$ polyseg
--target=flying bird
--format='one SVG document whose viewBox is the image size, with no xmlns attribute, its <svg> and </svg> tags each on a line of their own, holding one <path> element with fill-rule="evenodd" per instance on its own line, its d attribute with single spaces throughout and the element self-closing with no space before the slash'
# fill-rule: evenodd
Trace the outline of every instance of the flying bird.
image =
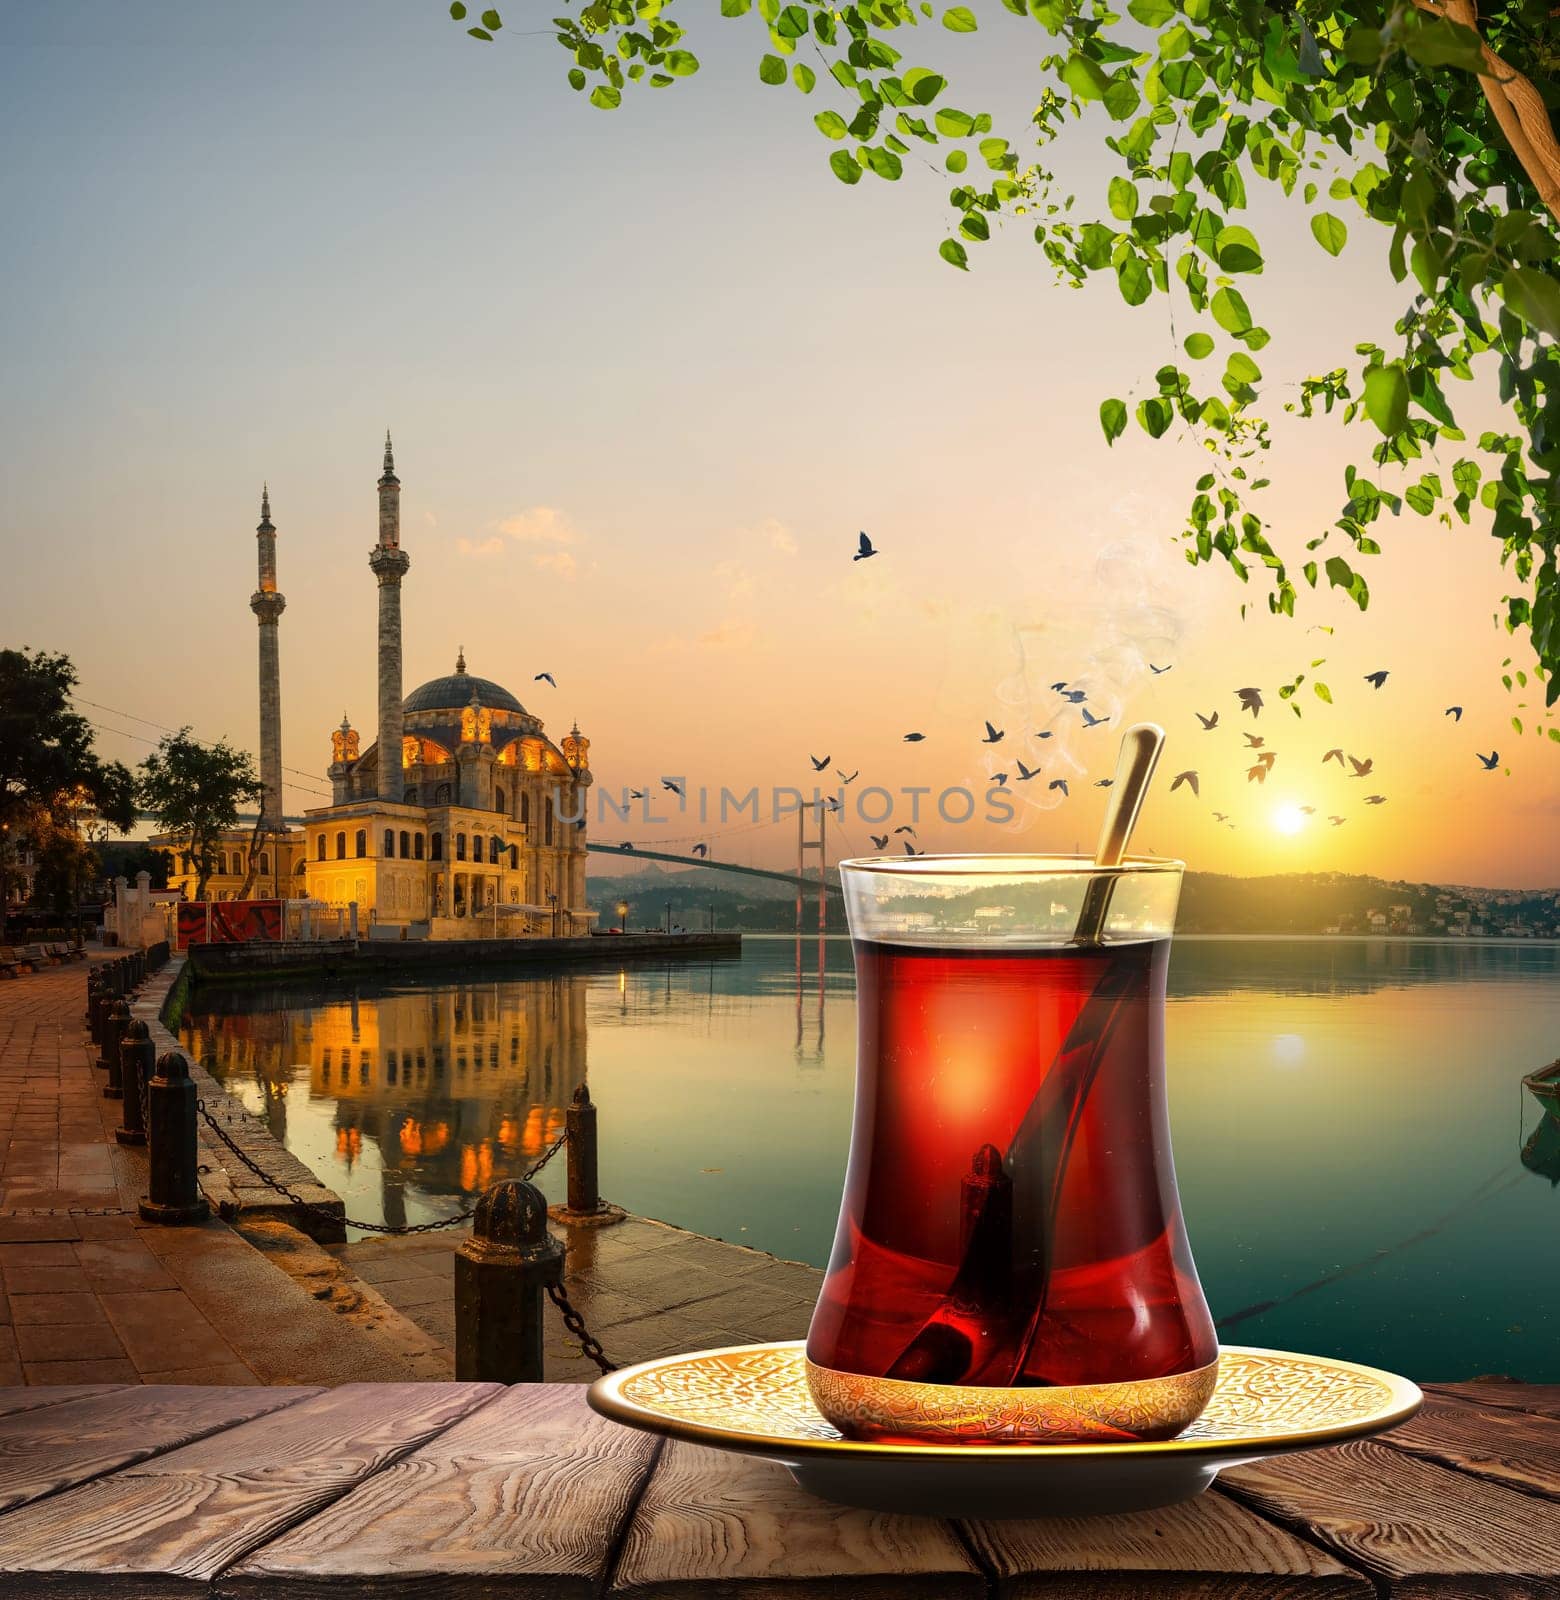
<svg viewBox="0 0 1560 1600">
<path fill-rule="evenodd" d="M 1111 787 L 1114 782 L 1113 778 L 1096 780 L 1093 786 L 1102 788 Z"/>
<path fill-rule="evenodd" d="M 1491 771 L 1495 769 L 1499 760 L 1498 751 L 1494 751 L 1487 757 L 1475 751 L 1478 760 L 1482 763 L 1484 770 Z"/>
<path fill-rule="evenodd" d="M 1372 795 L 1367 797 L 1365 803 L 1373 805 L 1378 805 L 1384 803 L 1386 797 L 1379 795 Z"/>
<path fill-rule="evenodd" d="M 681 798 L 684 792 L 677 782 L 663 776 L 661 780 L 663 788 L 677 795 Z"/>
<path fill-rule="evenodd" d="M 629 792 L 629 799 L 643 799 L 645 796 L 643 791 L 632 788 Z"/>
<path fill-rule="evenodd" d="M 991 783 L 994 788 L 1003 788 L 1007 786 L 1008 779 L 1008 775 L 1005 771 L 996 773 L 991 775 Z"/>
<path fill-rule="evenodd" d="M 1001 741 L 1005 736 L 1005 730 L 997 730 L 988 719 L 985 723 L 986 732 L 981 742 L 988 744 L 995 744 Z"/>
<path fill-rule="evenodd" d="M 1323 764 L 1331 760 L 1336 759 L 1341 768 L 1345 763 L 1344 753 L 1341 747 L 1329 750 L 1322 759 Z"/>
<path fill-rule="evenodd" d="M 1329 820 L 1334 827 L 1343 825 L 1346 820 L 1344 816 L 1334 814 L 1329 817 Z"/>
<path fill-rule="evenodd" d="M 1079 704 L 1087 698 L 1085 691 L 1072 689 L 1062 691 L 1062 698 L 1073 704 Z"/>
<path fill-rule="evenodd" d="M 1462 705 L 1447 707 L 1443 715 L 1453 716 L 1456 721 L 1460 722 L 1463 710 Z"/>
<path fill-rule="evenodd" d="M 1070 797 L 1070 791 L 1068 787 L 1068 783 L 1066 779 L 1051 780 L 1048 786 L 1050 790 L 1060 789 L 1063 793 L 1065 797 Z"/>
<path fill-rule="evenodd" d="M 809 758 L 814 771 L 821 771 L 827 768 L 831 762 L 831 757 L 827 755 L 821 759 L 809 754 Z"/>
<path fill-rule="evenodd" d="M 903 847 L 905 854 L 912 857 L 917 854 L 915 847 L 909 841 L 905 841 Z"/>
<path fill-rule="evenodd" d="M 1264 751 L 1256 757 L 1257 762 L 1270 770 L 1276 761 L 1276 752 L 1268 751 Z"/>
<path fill-rule="evenodd" d="M 1270 770 L 1270 764 L 1259 763 L 1248 770 L 1248 782 L 1255 780 L 1263 785 Z"/>
<path fill-rule="evenodd" d="M 1210 731 L 1217 727 L 1219 720 L 1219 714 L 1216 710 L 1211 716 L 1204 716 L 1200 713 L 1195 713 L 1205 731 Z"/>
<path fill-rule="evenodd" d="M 1368 758 L 1362 762 L 1358 759 L 1350 756 L 1349 760 L 1354 769 L 1352 776 L 1357 778 L 1369 775 L 1373 768 L 1373 758 Z"/>
<path fill-rule="evenodd" d="M 1029 781 L 1038 775 L 1041 769 L 1037 767 L 1033 769 L 1028 768 L 1022 761 L 1018 759 L 1017 766 L 1019 781 Z"/>
<path fill-rule="evenodd" d="M 893 830 L 894 834 L 907 834 L 912 837 L 916 837 L 916 831 L 914 827 L 910 825 L 899 825 Z"/>
<path fill-rule="evenodd" d="M 922 742 L 926 737 L 922 732 L 910 732 L 903 736 L 904 742 Z"/>
<path fill-rule="evenodd" d="M 1265 737 L 1261 736 L 1256 736 L 1245 732 L 1242 736 L 1246 741 L 1249 748 L 1258 749 L 1265 745 Z"/>
<path fill-rule="evenodd" d="M 533 681 L 544 681 L 555 688 L 557 687 L 555 677 L 549 672 L 542 672 L 535 675 Z"/>
<path fill-rule="evenodd" d="M 1253 687 L 1248 687 L 1234 691 L 1241 702 L 1242 709 L 1250 711 L 1254 718 L 1258 716 L 1263 706 L 1261 689 Z"/>
<path fill-rule="evenodd" d="M 1381 670 L 1364 675 L 1364 681 L 1371 683 L 1378 690 L 1382 687 L 1390 673 L 1386 670 Z"/>
<path fill-rule="evenodd" d="M 1199 776 L 1196 770 L 1187 770 L 1176 775 L 1171 784 L 1171 793 L 1184 784 L 1189 786 L 1194 796 L 1200 795 Z"/>
<path fill-rule="evenodd" d="M 1081 712 L 1085 728 L 1092 728 L 1109 721 L 1110 716 L 1093 716 L 1086 708 Z"/>
<path fill-rule="evenodd" d="M 1219 822 L 1228 822 L 1228 814 L 1215 811 L 1212 814 L 1215 820 Z"/>
<path fill-rule="evenodd" d="M 1172 669 L 1173 664 L 1162 667 L 1157 666 L 1150 662 L 1149 665 L 1152 672 L 1156 675 L 1161 675 Z"/>
<path fill-rule="evenodd" d="M 837 797 L 833 797 L 825 802 L 825 809 L 834 812 L 839 812 L 841 808 L 841 803 Z"/>
<path fill-rule="evenodd" d="M 880 851 L 885 849 L 889 842 L 889 836 L 868 835 L 875 848 Z"/>
<path fill-rule="evenodd" d="M 1067 687 L 1067 680 L 1063 680 L 1051 684 L 1051 690 L 1059 692 L 1064 691 Z"/>
<path fill-rule="evenodd" d="M 1033 737 L 1040 740 L 1050 739 L 1053 735 L 1051 729 L 1034 732 Z"/>
<path fill-rule="evenodd" d="M 859 776 L 859 769 L 847 775 L 839 772 L 840 779 L 843 784 L 848 784 Z"/>
<path fill-rule="evenodd" d="M 702 842 L 695 844 L 692 848 L 692 853 L 702 859 L 707 857 L 708 853 L 708 844 Z"/>
<path fill-rule="evenodd" d="M 1312 806 L 1301 806 L 1297 808 L 1302 814 L 1309 815 L 1314 815 L 1316 808 Z"/>
<path fill-rule="evenodd" d="M 875 556 L 878 552 L 867 535 L 863 530 L 859 535 L 858 549 L 852 559 L 857 561 Z"/>
<path fill-rule="evenodd" d="M 620 851 L 626 852 L 630 851 L 634 848 L 632 842 L 625 840 L 618 847 Z"/>
</svg>

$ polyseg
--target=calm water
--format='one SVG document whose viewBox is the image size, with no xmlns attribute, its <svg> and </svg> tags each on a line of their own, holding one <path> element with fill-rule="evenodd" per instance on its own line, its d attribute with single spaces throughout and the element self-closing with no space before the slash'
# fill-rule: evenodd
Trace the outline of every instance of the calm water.
<svg viewBox="0 0 1560 1600">
<path fill-rule="evenodd" d="M 1171 1108 L 1182 1198 L 1201 1275 L 1225 1340 L 1332 1354 L 1397 1367 L 1425 1380 L 1500 1371 L 1534 1380 L 1560 1381 L 1560 1130 L 1518 1080 L 1560 1051 L 1560 947 L 1534 944 L 1184 938 L 1174 947 L 1167 1028 Z M 185 1040 L 361 1218 L 420 1221 L 451 1214 L 492 1178 L 519 1173 L 562 1126 L 563 1108 L 586 1073 L 600 1111 L 602 1190 L 630 1210 L 821 1265 L 831 1242 L 849 1135 L 854 1044 L 853 971 L 844 940 L 796 942 L 749 936 L 741 960 L 423 986 L 200 991 L 185 1022 Z M 562 1157 L 539 1180 L 551 1198 L 562 1198 Z"/>
</svg>

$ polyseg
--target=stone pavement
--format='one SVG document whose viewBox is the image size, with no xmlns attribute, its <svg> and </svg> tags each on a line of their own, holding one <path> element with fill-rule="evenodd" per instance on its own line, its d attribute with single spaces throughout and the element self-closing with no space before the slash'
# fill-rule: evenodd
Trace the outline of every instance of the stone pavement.
<svg viewBox="0 0 1560 1600">
<path fill-rule="evenodd" d="M 614 1364 L 623 1365 L 688 1350 L 804 1337 L 823 1276 L 820 1270 L 635 1216 L 607 1228 L 554 1225 L 552 1232 L 566 1243 L 565 1291 Z M 463 1235 L 440 1233 L 398 1238 L 375 1238 L 326 1248 L 447 1350 L 454 1344 L 453 1259 Z M 544 1375 L 548 1382 L 588 1382 L 598 1375 L 549 1304 L 544 1310 Z"/>
<path fill-rule="evenodd" d="M 276 1267 L 236 1232 L 215 1220 L 200 1228 L 164 1228 L 142 1224 L 134 1208 L 146 1189 L 144 1152 L 114 1142 L 121 1104 L 105 1098 L 82 1020 L 87 963 L 77 962 L 0 982 L 0 1349 L 0 1384 L 342 1382 L 369 1377 L 388 1379 L 447 1378 L 451 1363 L 437 1343 L 369 1290 L 348 1295 L 302 1285 Z"/>
</svg>

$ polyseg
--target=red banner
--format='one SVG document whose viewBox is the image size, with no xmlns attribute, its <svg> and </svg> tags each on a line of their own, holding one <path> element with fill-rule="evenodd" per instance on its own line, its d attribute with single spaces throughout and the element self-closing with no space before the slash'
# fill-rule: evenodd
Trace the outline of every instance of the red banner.
<svg viewBox="0 0 1560 1600">
<path fill-rule="evenodd" d="M 205 902 L 181 902 L 178 907 L 177 932 L 177 948 L 184 949 L 194 944 L 266 941 L 278 941 L 282 938 L 283 902 L 275 899 Z"/>
</svg>

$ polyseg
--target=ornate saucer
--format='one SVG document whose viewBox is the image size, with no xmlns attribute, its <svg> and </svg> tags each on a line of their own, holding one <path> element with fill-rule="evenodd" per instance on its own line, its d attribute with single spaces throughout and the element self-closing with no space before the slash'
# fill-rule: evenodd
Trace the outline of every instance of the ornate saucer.
<svg viewBox="0 0 1560 1600">
<path fill-rule="evenodd" d="M 1145 1509 L 1178 1502 L 1203 1492 L 1222 1468 L 1290 1451 L 1316 1448 L 1386 1430 L 1414 1415 L 1424 1398 L 1415 1384 L 1382 1370 L 1331 1359 L 1240 1346 L 1222 1346 L 1216 1387 L 1204 1413 L 1176 1438 L 1157 1442 L 1053 1445 L 959 1445 L 866 1443 L 847 1440 L 819 1414 L 808 1392 L 801 1341 L 736 1347 L 661 1358 L 618 1371 L 593 1383 L 587 1398 L 595 1411 L 624 1424 L 695 1443 L 781 1461 L 801 1487 L 823 1498 L 877 1510 L 959 1517 L 1082 1515 Z"/>
</svg>

